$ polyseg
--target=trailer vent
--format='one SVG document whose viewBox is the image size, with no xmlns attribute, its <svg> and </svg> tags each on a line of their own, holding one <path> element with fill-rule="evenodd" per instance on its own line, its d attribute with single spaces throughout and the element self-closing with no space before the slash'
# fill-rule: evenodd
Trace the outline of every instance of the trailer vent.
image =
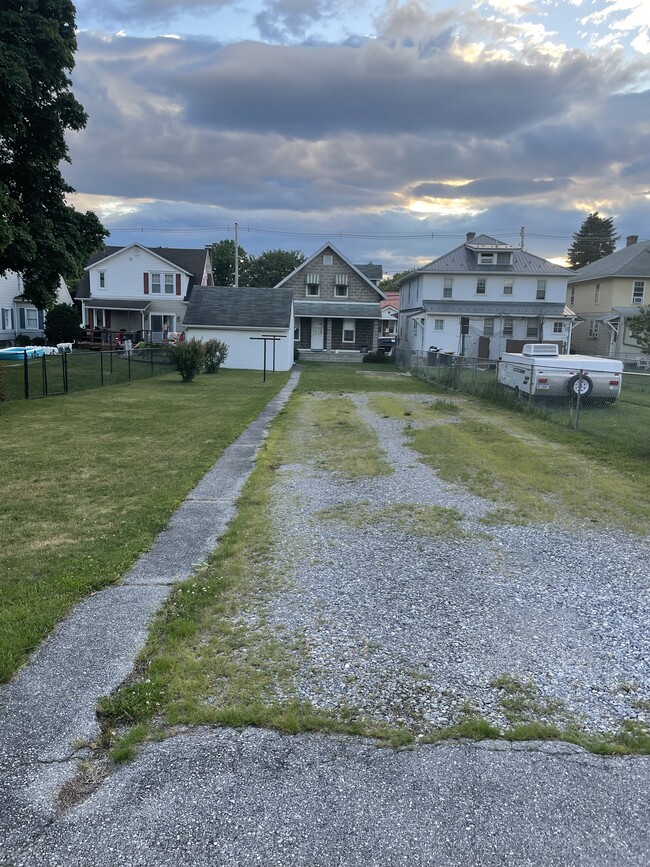
<svg viewBox="0 0 650 867">
<path fill-rule="evenodd" d="M 538 357 L 557 357 L 559 354 L 559 350 L 557 344 L 525 344 L 523 347 L 522 354 L 527 356 Z"/>
</svg>

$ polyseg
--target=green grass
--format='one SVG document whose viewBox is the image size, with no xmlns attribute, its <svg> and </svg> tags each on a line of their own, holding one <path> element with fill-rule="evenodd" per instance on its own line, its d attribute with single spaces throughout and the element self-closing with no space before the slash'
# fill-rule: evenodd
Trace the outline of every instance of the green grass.
<svg viewBox="0 0 650 867">
<path fill-rule="evenodd" d="M 458 523 L 463 520 L 463 515 L 455 509 L 437 506 L 428 506 L 421 504 L 399 504 L 377 508 L 366 502 L 352 501 L 321 510 L 315 516 L 322 520 L 335 520 L 356 528 L 374 524 L 380 524 L 387 527 L 395 526 L 405 529 L 414 536 L 427 536 L 433 538 L 443 536 L 459 537 L 465 535 Z"/>
<path fill-rule="evenodd" d="M 399 370 L 393 365 L 387 365 L 317 362 L 302 362 L 303 369 L 296 393 L 303 393 L 312 391 L 342 393 L 387 391 L 406 394 L 419 393 L 431 393 L 431 389 L 424 383 Z"/>
<path fill-rule="evenodd" d="M 229 443 L 240 433 L 287 380 L 287 374 L 272 374 L 264 384 L 258 372 L 225 370 L 214 376 L 202 376 L 186 385 L 173 373 L 123 386 L 34 401 L 17 401 L 0 404 L 0 464 L 3 468 L 3 508 L 0 514 L 0 549 L 3 555 L 0 576 L 0 680 L 6 681 L 55 624 L 83 596 L 120 578 L 165 526 L 171 514 Z"/>
<path fill-rule="evenodd" d="M 440 416 L 456 415 L 459 410 L 459 402 L 446 400 L 442 398 L 434 398 L 425 402 L 413 400 L 406 397 L 382 394 L 372 394 L 369 402 L 372 409 L 381 416 L 409 421 L 425 422 L 438 421 Z"/>
</svg>

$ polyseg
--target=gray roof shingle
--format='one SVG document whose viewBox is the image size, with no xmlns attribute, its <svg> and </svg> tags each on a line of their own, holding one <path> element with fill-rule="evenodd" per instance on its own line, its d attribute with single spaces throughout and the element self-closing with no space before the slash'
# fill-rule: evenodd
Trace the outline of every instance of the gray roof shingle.
<svg viewBox="0 0 650 867">
<path fill-rule="evenodd" d="M 352 319 L 381 319 L 381 308 L 379 303 L 365 302 L 339 302 L 295 301 L 295 315 L 305 317 L 347 318 Z"/>
<path fill-rule="evenodd" d="M 584 267 L 573 273 L 568 282 L 572 283 L 617 276 L 624 277 L 637 277 L 641 279 L 650 279 L 650 241 L 647 240 L 627 246 Z"/>
<path fill-rule="evenodd" d="M 234 287 L 195 286 L 192 293 L 184 320 L 185 326 L 200 326 L 232 328 L 290 328 L 293 293 L 289 289 Z"/>
<path fill-rule="evenodd" d="M 486 274 L 490 273 L 556 275 L 569 275 L 574 274 L 570 270 L 550 262 L 542 258 L 512 246 L 486 235 L 479 235 L 468 243 L 464 243 L 418 270 L 420 272 L 449 273 L 479 273 Z M 479 264 L 477 252 L 471 247 L 484 245 L 492 247 L 498 251 L 502 247 L 512 252 L 512 265 L 491 265 Z"/>
</svg>

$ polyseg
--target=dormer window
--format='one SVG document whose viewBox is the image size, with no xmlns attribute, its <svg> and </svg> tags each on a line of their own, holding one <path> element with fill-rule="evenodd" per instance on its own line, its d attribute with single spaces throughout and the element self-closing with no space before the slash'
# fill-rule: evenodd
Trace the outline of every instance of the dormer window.
<svg viewBox="0 0 650 867">
<path fill-rule="evenodd" d="M 494 264 L 495 254 L 493 253 L 479 253 L 479 264 L 487 264 L 491 265 Z"/>
</svg>

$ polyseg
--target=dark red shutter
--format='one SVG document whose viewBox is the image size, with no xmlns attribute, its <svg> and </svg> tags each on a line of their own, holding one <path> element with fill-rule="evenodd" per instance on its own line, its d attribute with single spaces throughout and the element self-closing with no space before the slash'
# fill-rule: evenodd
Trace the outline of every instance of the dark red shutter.
<svg viewBox="0 0 650 867">
<path fill-rule="evenodd" d="M 181 295 L 181 276 L 178 272 L 176 275 L 176 295 L 179 296 Z"/>
<path fill-rule="evenodd" d="M 88 312 L 88 326 L 89 328 L 93 328 L 94 322 L 94 316 L 93 311 L 94 310 L 90 309 L 86 312 Z"/>
<path fill-rule="evenodd" d="M 149 294 L 149 277 L 148 273 L 145 272 L 143 276 L 144 280 L 144 294 L 147 295 Z"/>
</svg>

